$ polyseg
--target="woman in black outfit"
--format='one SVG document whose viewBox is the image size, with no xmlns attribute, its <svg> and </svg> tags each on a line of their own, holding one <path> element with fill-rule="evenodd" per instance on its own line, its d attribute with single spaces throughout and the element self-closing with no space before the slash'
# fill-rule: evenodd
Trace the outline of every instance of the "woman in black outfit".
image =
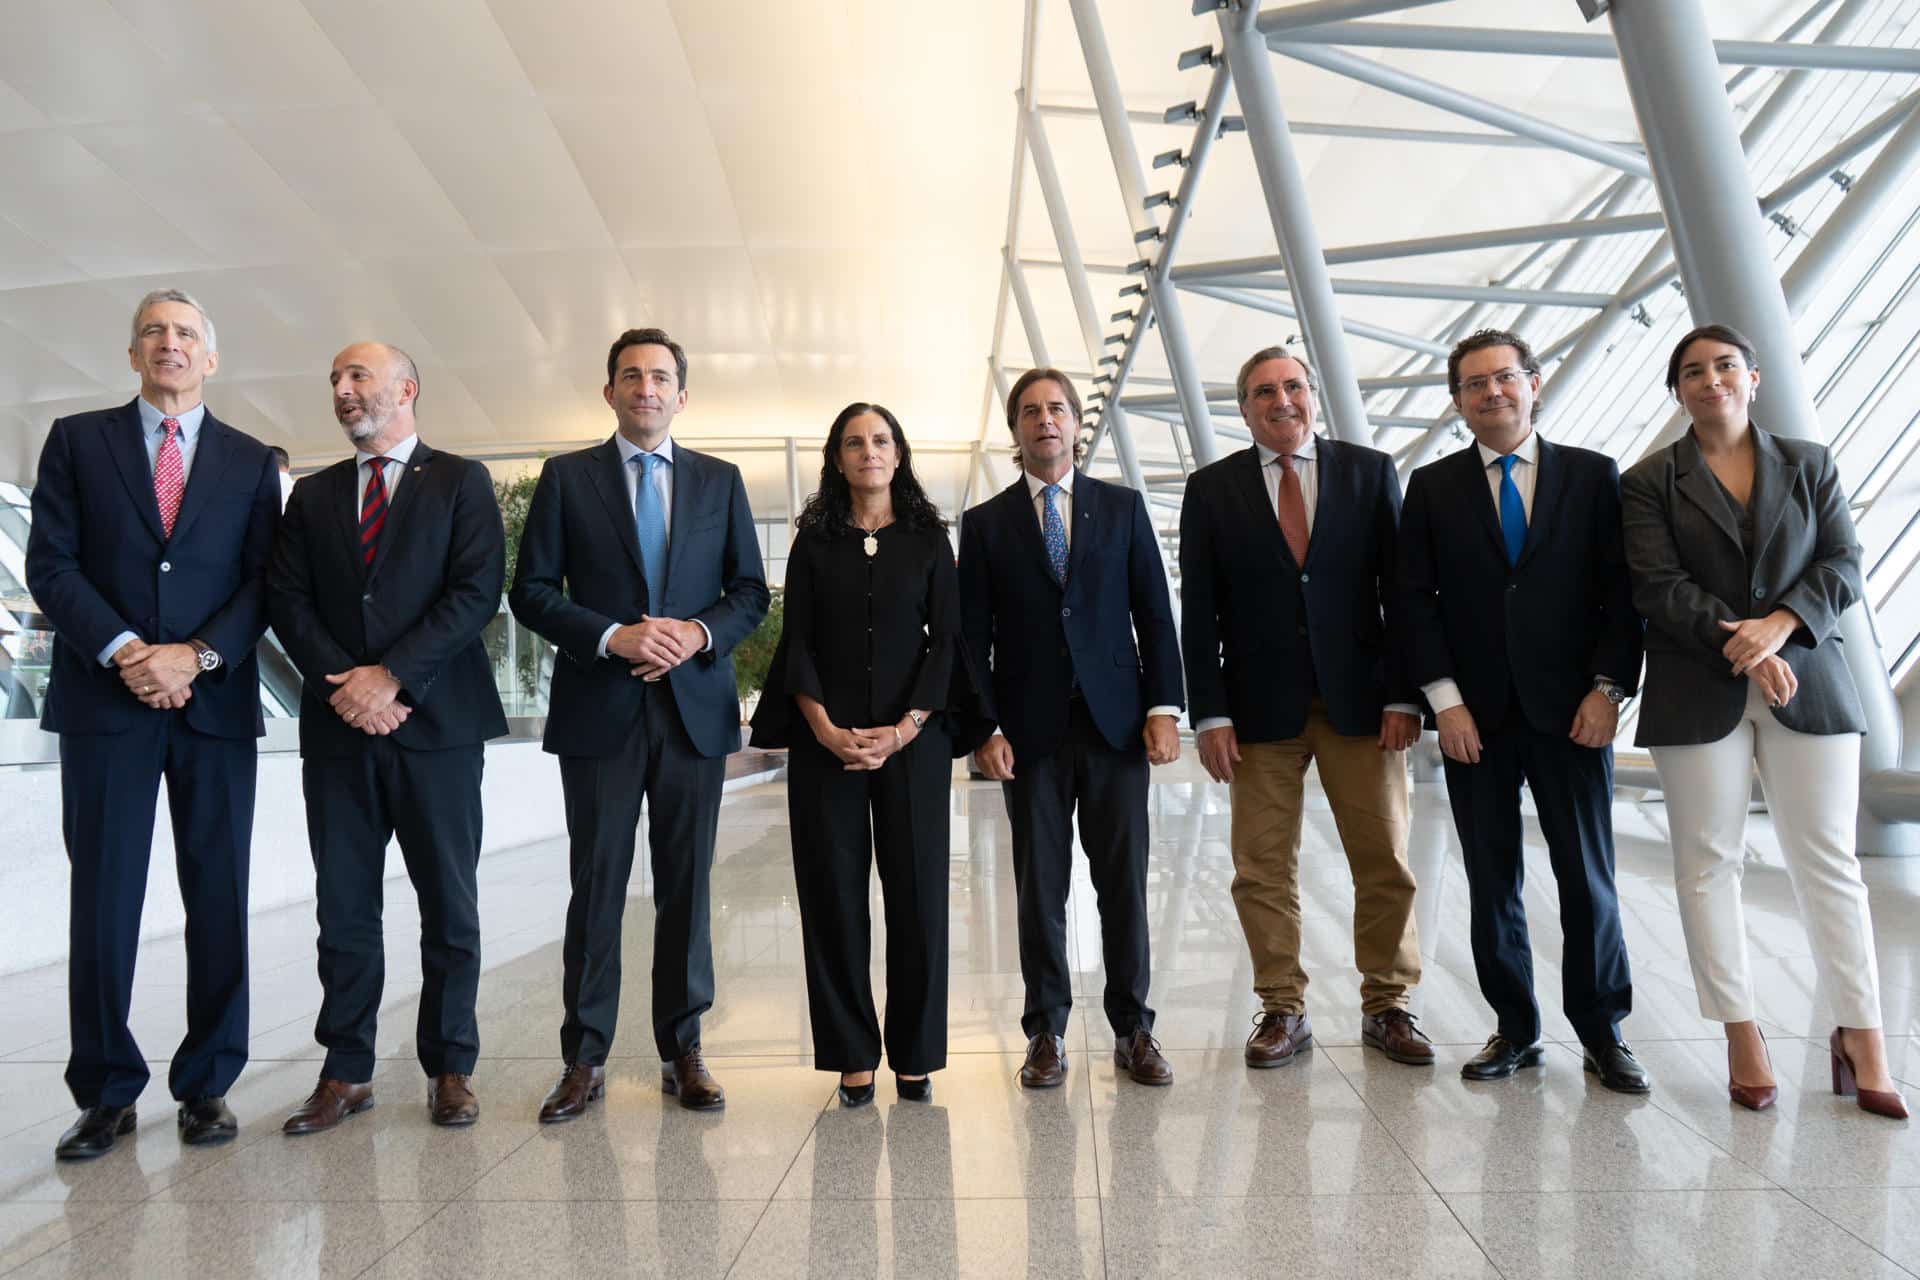
<svg viewBox="0 0 1920 1280">
<path fill-rule="evenodd" d="M 908 442 L 893 415 L 881 406 L 855 402 L 837 415 L 826 441 L 820 484 L 801 514 L 787 564 L 784 630 L 753 725 L 755 746 L 789 745 L 788 806 L 817 1069 L 838 1071 L 843 1106 L 870 1102 L 883 1044 L 902 1099 L 931 1099 L 930 1072 L 944 1067 L 946 1054 L 949 793 L 952 763 L 948 693 L 960 658 L 956 568 L 944 522 L 912 472 Z M 869 868 L 877 861 L 885 905 L 887 994 L 883 1035 L 870 984 Z"/>
</svg>

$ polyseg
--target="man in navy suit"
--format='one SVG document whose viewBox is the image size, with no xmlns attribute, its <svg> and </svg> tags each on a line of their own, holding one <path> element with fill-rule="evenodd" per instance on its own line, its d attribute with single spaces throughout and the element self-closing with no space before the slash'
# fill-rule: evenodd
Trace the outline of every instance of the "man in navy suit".
<svg viewBox="0 0 1920 1280">
<path fill-rule="evenodd" d="M 396 836 L 420 905 L 422 980 L 415 1050 L 427 1078 L 429 1118 L 443 1127 L 472 1124 L 480 1110 L 470 1082 L 479 1051 L 475 1004 L 481 967 L 476 868 L 481 848 L 483 743 L 507 728 L 481 632 L 497 613 L 504 579 L 504 530 L 486 466 L 427 446 L 417 435 L 420 372 L 404 350 L 370 341 L 340 351 L 330 371 L 333 411 L 355 454 L 296 484 L 277 538 L 268 582 L 271 622 L 303 678 L 300 731 L 307 822 L 317 879 L 318 957 L 323 996 L 315 1037 L 328 1050 L 314 1091 L 282 1126 L 291 1136 L 320 1132 L 372 1106 L 377 1014 L 384 984 L 383 882 L 388 842 Z"/>
<path fill-rule="evenodd" d="M 652 977 L 652 1030 L 662 1064 L 661 1088 L 690 1110 L 721 1108 L 725 1094 L 703 1064 L 699 1022 L 714 1000 L 709 884 L 726 756 L 739 748 L 739 708 L 730 654 L 762 621 L 770 604 L 753 520 L 738 467 L 673 443 L 669 427 L 688 399 L 686 354 L 662 329 L 623 332 L 609 350 L 604 397 L 617 418 L 617 432 L 608 442 L 547 461 L 531 501 L 510 596 L 514 616 L 558 647 L 544 746 L 559 757 L 569 833 L 572 892 L 563 947 L 562 1075 L 541 1106 L 542 1123 L 571 1120 L 600 1097 L 619 1004 L 622 924 L 643 796 L 647 805 L 656 912 Z"/>
<path fill-rule="evenodd" d="M 1179 755 L 1176 721 L 1183 701 L 1179 652 L 1161 553 L 1142 496 L 1078 472 L 1080 401 L 1067 375 L 1045 367 L 1025 372 L 1010 390 L 1006 410 L 1023 474 L 1010 488 L 965 513 L 958 564 L 966 640 L 978 670 L 989 670 L 999 728 L 974 755 L 980 773 L 1002 782 L 1011 824 L 1028 1051 L 1019 1079 L 1029 1089 L 1058 1086 L 1068 1073 L 1064 1036 L 1071 1007 L 1071 976 L 1065 950 L 1065 911 L 1071 876 L 1075 809 L 1099 905 L 1106 976 L 1104 1009 L 1116 1039 L 1115 1064 L 1140 1084 L 1170 1085 L 1173 1073 L 1153 1038 L 1146 892 L 1149 764 L 1169 763 Z"/>
<path fill-rule="evenodd" d="M 177 289 L 147 294 L 135 311 L 129 359 L 142 384 L 138 398 L 119 408 L 76 415 L 53 423 L 40 459 L 26 559 L 27 587 L 57 633 L 42 728 L 60 735 L 64 836 L 72 866 L 69 1001 L 72 1044 L 66 1080 L 83 1114 L 55 1146 L 60 1159 L 98 1157 L 136 1126 L 135 1103 L 150 1077 L 128 1019 L 159 783 L 166 778 L 186 924 L 188 1028 L 168 1071 L 183 1142 L 224 1142 L 238 1131 L 223 1097 L 247 1061 L 247 907 L 257 742 L 263 730 L 254 647 L 266 627 L 263 576 L 279 512 L 278 474 L 268 447 L 220 422 L 201 402 L 205 380 L 219 367 L 215 329 L 202 307 Z"/>
<path fill-rule="evenodd" d="M 1625 565 L 1618 470 L 1611 457 L 1546 442 L 1537 435 L 1539 364 L 1523 338 L 1485 329 L 1459 342 L 1449 357 L 1449 389 L 1477 444 L 1417 470 L 1410 480 L 1400 533 L 1399 628 L 1411 678 L 1421 687 L 1434 714 L 1470 891 L 1473 953 L 1481 990 L 1496 1014 L 1497 1030 L 1461 1073 L 1472 1080 L 1503 1078 L 1544 1061 L 1523 898 L 1523 839 L 1519 793 L 1523 780 L 1532 793 L 1558 887 L 1563 930 L 1563 1007 L 1585 1048 L 1585 1067 L 1618 1092 L 1646 1092 L 1649 1079 L 1616 1030 L 1631 1008 L 1631 981 L 1615 893 L 1612 825 L 1612 747 L 1620 705 L 1637 687 L 1644 644 Z"/>
<path fill-rule="evenodd" d="M 1262 1012 L 1243 1054 L 1250 1068 L 1284 1066 L 1312 1042 L 1304 1000 L 1308 980 L 1300 960 L 1299 860 L 1307 767 L 1315 764 L 1349 862 L 1355 893 L 1353 948 L 1362 979 L 1361 1041 L 1403 1064 L 1431 1065 L 1434 1051 L 1407 1008 L 1420 974 L 1413 877 L 1406 858 L 1410 827 L 1406 751 L 1420 733 L 1419 708 L 1386 633 L 1401 494 L 1391 457 L 1376 450 L 1314 436 L 1314 386 L 1305 360 L 1278 346 L 1250 356 L 1239 372 L 1235 390 L 1255 445 L 1194 472 L 1188 481 L 1181 519 L 1183 650 L 1201 763 L 1215 780 L 1231 786 L 1235 902 L 1250 951 Z"/>
</svg>

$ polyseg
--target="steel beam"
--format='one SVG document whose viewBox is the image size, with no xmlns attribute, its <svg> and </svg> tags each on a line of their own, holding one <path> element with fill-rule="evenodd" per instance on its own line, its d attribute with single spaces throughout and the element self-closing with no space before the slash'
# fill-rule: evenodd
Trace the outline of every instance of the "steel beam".
<svg viewBox="0 0 1920 1280">
<path fill-rule="evenodd" d="M 1866 230 L 1900 192 L 1920 161 L 1920 109 L 1911 109 L 1900 127 L 1783 274 L 1781 285 L 1790 313 L 1797 317 L 1803 313 L 1821 287 Z"/>
<path fill-rule="evenodd" d="M 1296 136 L 1320 136 L 1428 144 L 1537 149 L 1552 148 L 1553 144 L 1508 133 L 1442 130 L 1324 122 L 1293 122 L 1291 128 Z M 1638 149 L 1638 140 L 1606 143 L 1627 151 Z"/>
<path fill-rule="evenodd" d="M 1835 172 L 1848 161 L 1894 131 L 1911 117 L 1920 105 L 1920 91 L 1916 91 L 1898 101 L 1868 124 L 1812 161 L 1765 196 L 1761 202 L 1762 213 L 1772 213 L 1803 193 L 1832 179 Z"/>
<path fill-rule="evenodd" d="M 1021 319 L 1030 355 L 1035 366 L 1051 366 L 1053 362 L 1050 358 L 1039 319 L 1023 270 L 1017 261 L 1008 255 L 1006 264 L 1009 285 Z"/>
<path fill-rule="evenodd" d="M 1298 27 L 1309 27 L 1358 19 L 1432 5 L 1443 0 L 1315 0 L 1267 10 L 1259 16 L 1258 25 L 1261 34 L 1268 35 Z"/>
<path fill-rule="evenodd" d="M 1535 140 L 1640 178 L 1651 177 L 1645 156 L 1597 140 L 1571 130 L 1343 50 L 1278 42 L 1275 51 L 1294 59 L 1498 129 Z"/>
<path fill-rule="evenodd" d="M 1789 437 L 1824 439 L 1811 385 L 1806 377 L 1788 304 L 1778 282 L 1761 224 L 1750 212 L 1751 185 L 1730 104 L 1719 82 L 1714 47 L 1698 0 L 1615 0 L 1610 19 L 1634 110 L 1645 141 L 1695 322 L 1724 321 L 1742 330 L 1756 343 L 1768 372 L 1768 429 Z M 1846 660 L 1865 709 L 1868 729 L 1862 743 L 1862 776 L 1900 767 L 1902 735 L 1900 712 L 1868 609 L 1859 601 L 1840 619 Z M 1858 847 L 1864 852 L 1920 855 L 1920 826 L 1889 824 L 1863 806 L 1858 813 Z"/>
<path fill-rule="evenodd" d="M 1064 192 L 1054 160 L 1044 121 L 1030 109 L 1026 113 L 1028 146 L 1074 304 L 1089 365 L 1097 369 L 1102 352 L 1103 338 L 1096 307 Z"/>
<path fill-rule="evenodd" d="M 1424 354 L 1445 356 L 1449 349 L 1427 339 L 1363 322 L 1341 317 L 1339 327 L 1349 335 Z M 1289 319 L 1300 319 L 1299 312 L 1293 303 L 1263 294 L 1222 288 L 1201 284 L 1183 285 L 1189 292 Z"/>
<path fill-rule="evenodd" d="M 1147 209 L 1145 179 L 1128 120 L 1121 88 L 1109 51 L 1095 0 L 1068 0 L 1126 211 L 1136 239 L 1150 233 L 1158 237 L 1160 229 Z M 1168 364 L 1188 417 L 1186 428 L 1196 464 L 1205 465 L 1219 455 L 1199 384 L 1198 368 L 1176 290 L 1163 272 L 1147 271 L 1147 284 Z M 1214 88 L 1224 105 L 1224 80 L 1217 74 Z"/>
<path fill-rule="evenodd" d="M 1306 195 L 1306 184 L 1280 97 L 1268 45 L 1256 27 L 1257 3 L 1245 3 L 1237 10 L 1218 10 L 1216 15 L 1248 132 L 1270 219 L 1300 315 L 1303 334 L 1320 383 L 1332 434 L 1339 440 L 1371 445 L 1372 433 L 1327 270 L 1328 265 Z"/>
<path fill-rule="evenodd" d="M 1472 285 L 1407 281 L 1371 280 L 1335 277 L 1331 282 L 1334 293 L 1344 295 L 1480 302 L 1498 305 L 1535 306 L 1598 309 L 1614 301 L 1613 294 L 1568 291 L 1551 288 L 1523 288 L 1500 284 Z M 1290 288 L 1284 274 L 1211 277 L 1206 283 L 1222 288 L 1286 291 Z"/>
</svg>

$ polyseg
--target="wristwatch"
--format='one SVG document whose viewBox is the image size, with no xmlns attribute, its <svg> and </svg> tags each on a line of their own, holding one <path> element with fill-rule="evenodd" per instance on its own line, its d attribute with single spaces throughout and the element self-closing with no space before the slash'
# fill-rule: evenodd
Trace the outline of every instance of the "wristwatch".
<svg viewBox="0 0 1920 1280">
<path fill-rule="evenodd" d="M 928 717 L 924 714 L 914 710 L 910 710 L 907 714 L 909 719 L 914 723 L 916 729 L 923 728 Z"/>
<path fill-rule="evenodd" d="M 187 642 L 195 652 L 201 672 L 212 672 L 222 665 L 222 657 L 201 639 L 193 638 Z"/>
<path fill-rule="evenodd" d="M 1624 688 L 1608 680 L 1596 679 L 1594 687 L 1596 691 L 1601 692 L 1616 709 L 1627 701 L 1629 696 Z"/>
</svg>

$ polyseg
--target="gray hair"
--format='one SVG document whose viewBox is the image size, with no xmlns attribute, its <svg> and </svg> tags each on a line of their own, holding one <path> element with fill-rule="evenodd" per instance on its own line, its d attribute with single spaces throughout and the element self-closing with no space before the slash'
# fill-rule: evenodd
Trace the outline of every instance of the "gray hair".
<svg viewBox="0 0 1920 1280">
<path fill-rule="evenodd" d="M 1315 388 L 1313 373 L 1304 351 L 1291 349 L 1287 346 L 1270 346 L 1257 351 L 1244 362 L 1236 377 L 1236 401 L 1244 403 L 1247 397 L 1249 383 L 1252 371 L 1259 365 L 1273 359 L 1289 359 L 1298 363 L 1302 369 L 1309 388 Z"/>
<path fill-rule="evenodd" d="M 417 364 L 408 352 L 390 343 L 381 343 L 397 367 L 397 372 L 401 378 L 414 381 L 417 387 L 413 403 L 416 407 L 422 395 L 422 385 Z"/>
<path fill-rule="evenodd" d="M 148 308 L 159 303 L 169 302 L 182 304 L 192 307 L 200 316 L 204 330 L 205 344 L 208 352 L 217 352 L 217 337 L 214 324 L 206 309 L 195 299 L 183 291 L 173 288 L 153 290 L 146 294 L 137 305 L 131 321 L 130 346 L 137 346 L 141 317 Z"/>
</svg>

